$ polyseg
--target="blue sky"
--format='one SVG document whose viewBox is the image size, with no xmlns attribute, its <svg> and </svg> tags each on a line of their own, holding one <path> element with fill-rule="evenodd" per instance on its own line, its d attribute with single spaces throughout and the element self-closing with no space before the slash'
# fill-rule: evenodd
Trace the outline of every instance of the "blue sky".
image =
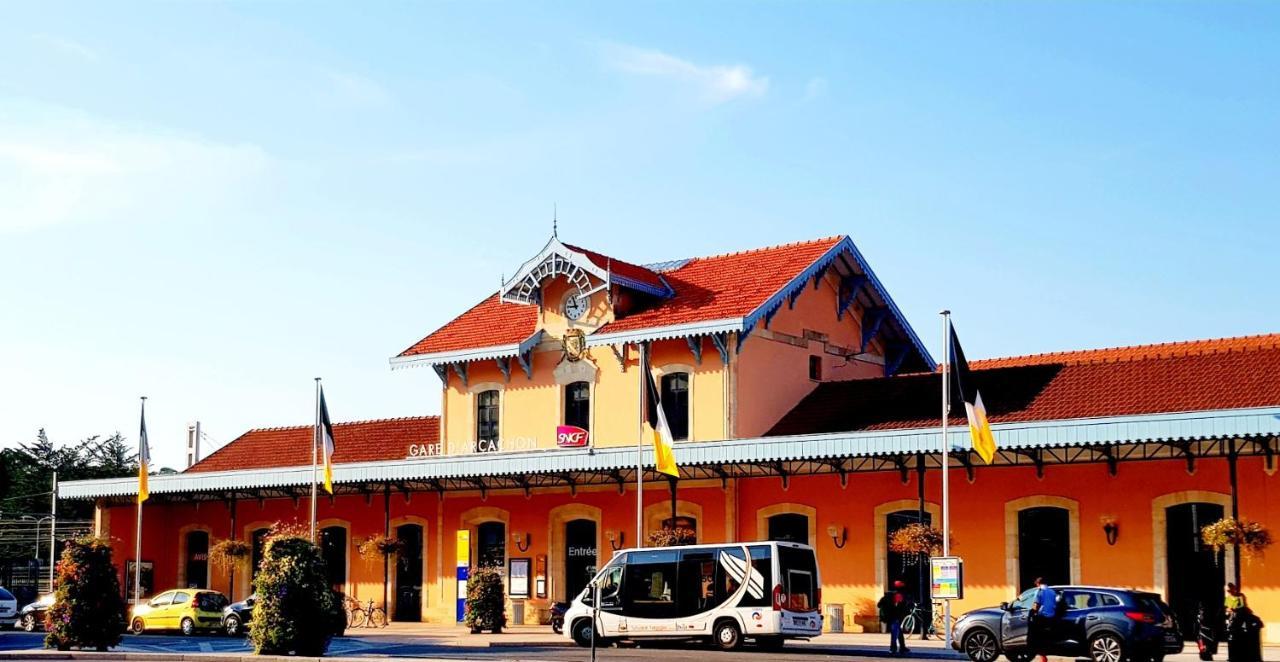
<svg viewBox="0 0 1280 662">
<path fill-rule="evenodd" d="M 1280 5 L 1273 3 L 798 3 L 262 3 L 28 3 L 7 5 L 0 26 L 0 279 L 5 285 L 0 331 L 0 443 L 29 439 L 42 426 L 58 441 L 117 430 L 136 436 L 138 395 L 148 394 L 151 437 L 160 463 L 178 464 L 186 423 L 199 417 L 214 440 L 225 443 L 249 427 L 309 423 L 313 376 L 323 376 L 335 420 L 436 413 L 439 385 L 431 370 L 388 371 L 386 359 L 471 305 L 544 243 L 557 204 L 562 238 L 636 262 L 680 258 L 838 234 L 851 234 L 926 342 L 938 346 L 937 310 L 950 307 L 971 358 L 1278 331 L 1276 246 L 1280 228 Z"/>
</svg>

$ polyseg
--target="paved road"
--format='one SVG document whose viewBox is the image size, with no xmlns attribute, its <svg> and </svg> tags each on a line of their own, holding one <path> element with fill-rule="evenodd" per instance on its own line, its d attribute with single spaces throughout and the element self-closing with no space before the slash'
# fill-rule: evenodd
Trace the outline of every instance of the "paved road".
<svg viewBox="0 0 1280 662">
<path fill-rule="evenodd" d="M 490 661 L 506 660 L 560 662 L 588 662 L 589 651 L 577 648 L 503 646 L 490 648 L 450 645 L 424 637 L 366 636 L 355 635 L 333 639 L 328 656 L 387 656 Z M 848 655 L 840 655 L 835 651 L 796 648 L 788 652 L 766 654 L 748 648 L 732 653 L 726 653 L 692 643 L 673 643 L 662 647 L 646 646 L 642 648 L 611 648 L 598 651 L 598 659 L 604 662 L 619 660 L 661 662 L 686 661 L 695 662 L 797 662 L 820 662 L 824 660 L 848 659 Z M 211 636 L 148 635 L 125 635 L 121 646 L 113 650 L 127 652 L 162 653 L 250 653 L 251 649 L 245 639 Z M 0 651 L 30 650 L 42 648 L 43 635 L 39 633 L 3 632 L 0 636 Z"/>
</svg>

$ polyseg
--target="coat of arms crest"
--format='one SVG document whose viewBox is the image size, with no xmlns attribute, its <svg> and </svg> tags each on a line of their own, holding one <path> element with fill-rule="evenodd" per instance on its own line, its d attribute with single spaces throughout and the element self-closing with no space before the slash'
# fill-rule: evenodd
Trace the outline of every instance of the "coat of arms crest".
<svg viewBox="0 0 1280 662">
<path fill-rule="evenodd" d="M 586 354 L 585 333 L 580 329 L 571 329 L 566 332 L 562 340 L 564 357 L 570 361 L 578 361 Z"/>
</svg>

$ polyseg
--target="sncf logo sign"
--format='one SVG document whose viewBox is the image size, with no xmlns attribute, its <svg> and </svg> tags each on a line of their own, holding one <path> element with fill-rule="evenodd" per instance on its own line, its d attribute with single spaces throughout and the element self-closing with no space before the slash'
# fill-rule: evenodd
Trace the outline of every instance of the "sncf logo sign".
<svg viewBox="0 0 1280 662">
<path fill-rule="evenodd" d="M 561 425 L 557 427 L 556 438 L 556 442 L 559 447 L 566 447 L 571 448 L 584 447 L 588 444 L 589 434 L 587 430 L 575 426 Z"/>
</svg>

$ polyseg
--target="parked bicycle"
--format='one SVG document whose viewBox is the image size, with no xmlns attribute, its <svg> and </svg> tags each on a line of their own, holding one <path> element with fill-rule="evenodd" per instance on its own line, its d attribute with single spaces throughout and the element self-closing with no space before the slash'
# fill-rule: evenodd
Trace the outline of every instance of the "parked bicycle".
<svg viewBox="0 0 1280 662">
<path fill-rule="evenodd" d="M 930 636 L 944 636 L 944 628 L 945 616 L 942 603 L 933 601 L 930 613 L 925 611 L 919 603 L 914 604 L 908 614 L 903 618 L 902 627 L 905 637 L 919 636 L 924 639 Z M 950 620 L 953 629 L 957 620 L 953 615 Z"/>
<path fill-rule="evenodd" d="M 366 606 L 361 606 L 360 602 L 350 598 L 348 613 L 348 628 L 371 627 L 386 627 L 388 623 L 386 612 L 381 606 L 375 606 L 373 600 L 369 600 Z"/>
</svg>

